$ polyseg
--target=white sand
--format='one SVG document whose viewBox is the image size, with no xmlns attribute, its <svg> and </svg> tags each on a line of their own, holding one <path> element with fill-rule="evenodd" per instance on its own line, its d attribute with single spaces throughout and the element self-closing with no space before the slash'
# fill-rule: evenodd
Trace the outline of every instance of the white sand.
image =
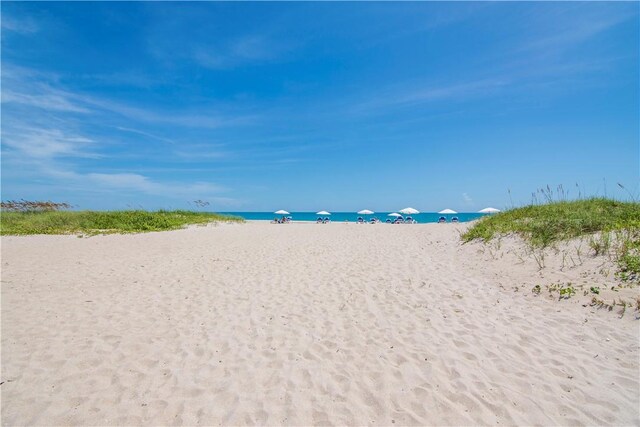
<svg viewBox="0 0 640 427">
<path fill-rule="evenodd" d="M 2 425 L 81 425 L 254 425 L 476 425 L 639 425 L 640 329 L 632 308 L 621 319 L 618 308 L 611 312 L 582 305 L 590 296 L 561 301 L 545 292 L 536 298 L 530 286 L 561 280 L 589 286 L 591 279 L 605 286 L 613 276 L 589 276 L 590 262 L 602 268 L 604 261 L 588 259 L 580 266 L 540 272 L 531 258 L 520 264 L 511 243 L 489 251 L 478 244 L 461 245 L 458 235 L 467 225 L 425 225 L 287 224 L 250 223 L 136 235 L 2 237 Z M 633 299 L 639 293 L 635 288 L 624 295 Z"/>
</svg>

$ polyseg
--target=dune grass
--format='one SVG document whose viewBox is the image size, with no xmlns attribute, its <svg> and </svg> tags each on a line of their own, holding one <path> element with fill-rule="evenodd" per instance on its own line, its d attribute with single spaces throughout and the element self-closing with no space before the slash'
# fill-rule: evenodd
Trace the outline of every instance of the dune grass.
<svg viewBox="0 0 640 427">
<path fill-rule="evenodd" d="M 531 205 L 506 211 L 501 213 L 483 218 L 465 233 L 462 237 L 464 241 L 479 239 L 487 241 L 496 236 L 512 233 L 516 233 L 535 246 L 545 247 L 555 242 L 568 239 L 605 231 L 626 230 L 640 230 L 640 203 L 624 202 L 601 198 L 592 198 L 583 200 L 554 202 L 540 205 Z"/>
<path fill-rule="evenodd" d="M 204 224 L 212 222 L 229 221 L 243 221 L 239 218 L 212 213 L 187 211 L 183 210 L 163 211 L 125 210 L 127 211 L 43 211 L 9 212 L 3 211 L 0 215 L 0 235 L 63 234 L 89 234 L 130 233 L 174 230 L 193 224 Z"/>
<path fill-rule="evenodd" d="M 619 201 L 603 198 L 591 198 L 582 200 L 550 202 L 545 204 L 531 205 L 510 210 L 481 219 L 462 235 L 462 239 L 466 242 L 477 239 L 488 241 L 496 237 L 514 233 L 520 236 L 534 248 L 545 248 L 563 240 L 588 236 L 590 246 L 596 255 L 606 253 L 612 254 L 618 263 L 620 276 L 624 280 L 630 279 L 635 281 L 640 279 L 640 203 Z M 610 250 L 615 243 L 615 251 Z"/>
</svg>

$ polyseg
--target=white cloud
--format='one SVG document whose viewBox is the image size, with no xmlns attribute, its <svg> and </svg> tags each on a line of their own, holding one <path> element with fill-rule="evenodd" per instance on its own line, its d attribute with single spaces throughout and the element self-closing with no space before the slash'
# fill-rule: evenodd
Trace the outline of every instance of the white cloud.
<svg viewBox="0 0 640 427">
<path fill-rule="evenodd" d="M 121 120 L 174 125 L 189 128 L 215 129 L 219 128 L 246 125 L 255 122 L 258 117 L 254 114 L 227 114 L 219 109 L 213 108 L 209 105 L 190 110 L 171 111 L 166 109 L 141 107 L 105 98 L 92 96 L 67 90 L 58 82 L 58 76 L 39 73 L 33 70 L 13 66 L 9 64 L 3 64 L 7 71 L 3 67 L 3 87 L 1 100 L 3 104 L 17 104 L 29 107 L 34 107 L 45 112 L 68 113 L 81 113 L 94 116 L 101 114 L 117 114 Z M 141 133 L 129 127 L 123 127 L 120 129 Z"/>
<path fill-rule="evenodd" d="M 139 192 L 155 196 L 172 197 L 178 196 L 187 198 L 192 197 L 206 197 L 225 190 L 222 186 L 206 182 L 181 183 L 171 182 L 160 182 L 143 175 L 132 173 L 118 173 L 114 174 L 98 173 L 88 173 L 85 177 L 93 183 L 103 188 L 107 188 L 128 191 Z"/>
<path fill-rule="evenodd" d="M 2 103 L 14 103 L 31 106 L 45 110 L 78 113 L 89 113 L 88 109 L 78 105 L 71 101 L 68 96 L 60 93 L 56 93 L 52 91 L 48 91 L 48 93 L 34 94 L 17 93 L 10 90 L 3 90 L 1 98 Z"/>
<path fill-rule="evenodd" d="M 223 187 L 213 183 L 200 181 L 192 182 L 160 181 L 147 176 L 135 173 L 99 173 L 95 172 L 87 173 L 78 172 L 71 163 L 63 164 L 47 159 L 30 159 L 20 158 L 3 170 L 3 176 L 18 176 L 22 178 L 29 177 L 28 182 L 38 183 L 39 186 L 55 186 L 61 191 L 68 189 L 96 194 L 107 192 L 130 196 L 141 195 L 147 195 L 166 200 L 181 200 L 185 201 L 200 199 L 206 200 L 227 206 L 233 206 L 239 203 L 236 199 L 225 197 L 218 197 L 220 193 L 228 190 Z M 19 168 L 28 171 L 28 174 L 21 173 Z"/>
<path fill-rule="evenodd" d="M 580 44 L 618 25 L 634 17 L 626 13 L 611 13 L 611 8 L 592 10 L 587 13 L 582 13 L 579 6 L 576 10 L 573 5 L 567 10 L 562 10 L 554 16 L 549 14 L 548 10 L 544 10 L 538 26 L 541 27 L 538 32 L 534 32 L 534 38 L 520 46 L 521 51 L 534 51 L 544 54 L 560 52 Z M 550 27 L 544 28 L 550 23 Z"/>
<path fill-rule="evenodd" d="M 213 143 L 193 143 L 191 144 L 182 144 L 179 150 L 172 152 L 175 156 L 185 160 L 197 160 L 202 161 L 206 160 L 219 159 L 229 157 L 230 153 L 221 149 L 225 144 Z"/>
<path fill-rule="evenodd" d="M 91 151 L 95 144 L 95 140 L 74 134 L 69 134 L 59 129 L 17 128 L 8 132 L 4 131 L 2 137 L 3 145 L 17 151 L 23 155 L 35 159 L 52 159 L 58 157 L 72 157 L 97 158 L 101 155 Z"/>
<path fill-rule="evenodd" d="M 146 132 L 135 129 L 117 126 L 116 129 L 126 132 L 134 133 L 137 134 L 148 137 L 149 138 L 172 144 L 175 144 L 175 141 Z"/>
<path fill-rule="evenodd" d="M 355 105 L 353 109 L 357 112 L 363 112 L 365 113 L 377 110 L 383 110 L 389 107 L 400 107 L 411 106 L 430 102 L 466 98 L 494 93 L 512 83 L 509 79 L 504 78 L 484 79 L 459 83 L 438 85 L 427 85 L 416 83 L 406 86 L 389 88 L 380 91 L 376 97 Z"/>
<path fill-rule="evenodd" d="M 200 160 L 200 161 L 216 159 L 221 159 L 226 157 L 226 153 L 219 151 L 204 150 L 206 151 L 193 152 L 183 151 L 177 151 L 173 153 L 177 156 L 182 159 L 193 160 Z"/>
<path fill-rule="evenodd" d="M 117 134 L 103 135 L 106 127 L 171 144 L 178 144 L 174 140 L 164 137 L 150 125 L 157 124 L 204 128 L 213 128 L 243 121 L 245 117 L 232 117 L 216 114 L 205 108 L 194 114 L 184 110 L 177 114 L 160 110 L 148 110 L 131 105 L 67 90 L 57 76 L 45 74 L 28 69 L 9 65 L 7 75 L 3 75 L 3 117 L 2 140 L 3 176 L 13 176 L 10 190 L 25 183 L 43 188 L 48 187 L 72 194 L 125 194 L 131 198 L 150 196 L 154 199 L 167 201 L 208 200 L 218 205 L 233 206 L 240 203 L 232 198 L 217 196 L 226 189 L 221 186 L 204 180 L 190 181 L 163 174 L 154 177 L 132 172 L 115 173 L 105 172 L 106 162 L 95 163 L 90 160 L 108 156 L 110 165 L 118 165 L 117 154 L 109 150 L 110 144 L 119 143 Z M 219 158 L 226 154 L 218 151 L 218 145 L 193 144 L 181 144 L 178 150 L 164 150 L 175 159 L 191 160 Z M 134 151 L 127 151 L 127 157 L 141 154 Z"/>
<path fill-rule="evenodd" d="M 390 108 L 411 107 L 429 103 L 438 103 L 493 96 L 508 92 L 512 93 L 521 87 L 541 82 L 547 85 L 564 85 L 560 77 L 575 78 L 577 72 L 604 72 L 617 58 L 592 56 L 585 60 L 568 55 L 572 49 L 631 19 L 637 19 L 637 13 L 619 12 L 607 7 L 586 10 L 579 3 L 553 9 L 547 8 L 536 8 L 526 21 L 527 31 L 507 44 L 510 48 L 496 50 L 496 62 L 473 71 L 479 77 L 460 80 L 445 80 L 438 82 L 415 81 L 410 83 L 377 88 L 373 95 L 362 97 L 360 102 L 354 102 L 351 112 L 367 114 L 386 111 Z"/>
<path fill-rule="evenodd" d="M 255 35 L 251 35 L 238 38 L 223 45 L 205 45 L 197 47 L 193 52 L 193 58 L 195 62 L 204 67 L 214 69 L 228 69 L 235 68 L 242 65 L 274 61 L 290 48 L 282 43 L 279 43 L 269 39 L 265 36 Z"/>
<path fill-rule="evenodd" d="M 175 112 L 142 108 L 118 102 L 105 99 L 100 99 L 80 94 L 75 94 L 67 93 L 70 98 L 86 104 L 98 109 L 111 112 L 130 120 L 142 121 L 152 123 L 168 124 L 190 128 L 204 128 L 215 129 L 223 127 L 243 125 L 255 121 L 256 115 L 240 115 L 232 116 L 223 114 L 209 108 L 201 108 L 197 113 L 192 111 L 184 112 Z"/>
<path fill-rule="evenodd" d="M 20 19 L 13 17 L 7 16 L 5 12 L 1 17 L 0 21 L 2 30 L 10 31 L 15 32 L 21 34 L 29 34 L 34 33 L 39 31 L 39 27 L 33 19 L 29 18 L 24 19 Z"/>
</svg>

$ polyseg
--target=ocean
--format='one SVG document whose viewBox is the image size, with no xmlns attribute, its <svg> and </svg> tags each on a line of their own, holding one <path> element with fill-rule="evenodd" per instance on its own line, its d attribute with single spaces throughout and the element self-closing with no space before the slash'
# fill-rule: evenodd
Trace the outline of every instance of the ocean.
<svg viewBox="0 0 640 427">
<path fill-rule="evenodd" d="M 440 214 L 433 212 L 426 212 L 410 216 L 419 223 L 436 223 L 440 217 L 445 217 L 449 223 L 453 217 L 457 217 L 460 222 L 468 222 L 485 216 L 487 214 L 474 213 Z M 356 222 L 359 216 L 368 221 L 373 217 L 377 218 L 384 223 L 387 219 L 394 219 L 387 215 L 391 212 L 382 212 L 371 215 L 360 215 L 350 212 L 334 212 L 329 217 L 332 222 Z M 219 212 L 220 214 L 231 215 L 241 217 L 247 220 L 271 220 L 282 217 L 282 215 L 277 215 L 272 212 Z M 315 222 L 319 216 L 312 212 L 291 212 L 288 216 L 292 217 L 292 221 L 304 221 Z"/>
</svg>

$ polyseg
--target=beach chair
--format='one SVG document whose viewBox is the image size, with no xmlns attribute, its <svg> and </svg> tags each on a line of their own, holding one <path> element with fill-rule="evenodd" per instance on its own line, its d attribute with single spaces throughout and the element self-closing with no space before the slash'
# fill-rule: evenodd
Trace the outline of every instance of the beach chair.
<svg viewBox="0 0 640 427">
<path fill-rule="evenodd" d="M 320 217 L 318 217 L 316 221 L 316 223 L 322 223 L 324 222 L 322 218 Z"/>
<path fill-rule="evenodd" d="M 386 222 L 387 223 L 391 224 L 393 221 L 391 219 L 387 219 Z"/>
<path fill-rule="evenodd" d="M 443 216 L 442 216 L 438 219 L 438 223 L 446 223 L 446 218 Z"/>
<path fill-rule="evenodd" d="M 326 224 L 330 222 L 330 219 L 327 217 L 325 217 L 323 221 L 324 224 Z"/>
<path fill-rule="evenodd" d="M 453 217 L 451 220 L 452 223 L 457 223 L 459 222 L 459 218 L 457 217 Z"/>
<path fill-rule="evenodd" d="M 365 223 L 364 219 L 362 217 L 358 217 L 357 219 L 357 223 L 360 224 L 361 224 Z"/>
</svg>

